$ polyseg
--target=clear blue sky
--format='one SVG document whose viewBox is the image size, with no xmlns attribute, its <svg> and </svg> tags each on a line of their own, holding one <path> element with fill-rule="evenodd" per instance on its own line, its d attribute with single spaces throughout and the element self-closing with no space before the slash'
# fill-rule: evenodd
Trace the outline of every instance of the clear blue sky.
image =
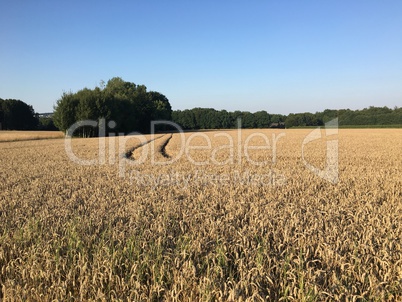
<svg viewBox="0 0 402 302">
<path fill-rule="evenodd" d="M 217 109 L 257 111 L 266 110 L 271 113 L 314 112 L 329 108 L 346 108 L 357 109 L 371 106 L 402 106 L 402 0 L 379 0 L 255 1 L 174 1 L 85 1 L 31 1 L 31 0 L 0 1 L 0 98 L 16 98 L 32 105 L 37 112 L 50 112 L 63 91 L 76 91 L 84 87 L 93 88 L 102 80 L 106 81 L 116 76 L 165 94 L 171 102 L 173 109 L 183 109 L 197 107 L 212 107 Z"/>
</svg>

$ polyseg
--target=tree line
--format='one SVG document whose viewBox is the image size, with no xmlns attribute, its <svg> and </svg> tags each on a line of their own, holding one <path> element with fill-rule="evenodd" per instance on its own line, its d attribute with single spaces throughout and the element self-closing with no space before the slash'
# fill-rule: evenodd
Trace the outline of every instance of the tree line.
<svg viewBox="0 0 402 302">
<path fill-rule="evenodd" d="M 196 108 L 188 110 L 176 110 L 172 112 L 172 120 L 184 129 L 225 129 L 236 128 L 238 118 L 241 118 L 242 128 L 284 128 L 318 126 L 322 126 L 329 121 L 338 118 L 338 122 L 340 126 L 379 126 L 402 125 L 402 108 L 396 107 L 392 109 L 387 107 L 376 107 L 372 106 L 361 110 L 353 110 L 347 109 L 335 110 L 327 109 L 321 112 L 311 113 L 290 113 L 289 115 L 271 114 L 265 111 L 260 111 L 253 113 L 242 111 L 229 112 L 225 110 L 218 111 L 210 108 Z"/>
<path fill-rule="evenodd" d="M 114 121 L 116 126 L 111 131 L 127 133 L 133 132 L 150 133 L 151 121 L 162 120 L 173 121 L 186 130 L 199 129 L 233 129 L 239 126 L 238 122 L 240 118 L 242 128 L 283 128 L 321 126 L 333 119 L 338 118 L 339 126 L 381 126 L 402 125 L 402 108 L 375 107 L 373 106 L 359 110 L 342 109 L 338 110 L 327 109 L 321 112 L 311 113 L 291 113 L 287 115 L 273 114 L 263 111 L 256 112 L 216 110 L 212 108 L 197 108 L 173 111 L 168 99 L 161 93 L 147 90 L 146 86 L 124 81 L 118 76 L 93 89 L 84 88 L 76 92 L 63 93 L 60 99 L 56 103 L 52 117 L 40 116 L 34 111 L 33 107 L 20 100 L 8 99 L 0 99 L 0 130 L 60 130 L 64 132 L 72 125 L 78 121 L 87 120 L 98 120 L 102 118 L 109 121 Z M 76 135 L 87 137 L 99 135 L 95 127 L 80 127 Z M 160 128 L 156 130 L 169 130 L 166 128 Z"/>
<path fill-rule="evenodd" d="M 289 114 L 286 118 L 285 122 L 287 128 L 295 127 L 316 126 L 320 126 L 333 119 L 338 118 L 338 122 L 339 126 L 381 126 L 402 125 L 402 107 L 396 107 L 392 109 L 387 107 L 378 107 L 370 106 L 369 108 L 365 108 L 361 110 L 355 110 L 345 109 L 335 110 L 327 109 L 321 112 L 311 113 L 307 113 Z"/>
<path fill-rule="evenodd" d="M 172 121 L 180 125 L 184 130 L 199 129 L 232 129 L 238 127 L 238 119 L 241 119 L 241 128 L 268 128 L 273 127 L 277 128 L 281 127 L 284 128 L 286 116 L 278 114 L 270 114 L 265 111 L 260 111 L 253 113 L 245 111 L 238 111 L 230 112 L 223 110 L 218 111 L 211 108 L 196 108 L 188 110 L 176 110 L 172 112 Z"/>
</svg>

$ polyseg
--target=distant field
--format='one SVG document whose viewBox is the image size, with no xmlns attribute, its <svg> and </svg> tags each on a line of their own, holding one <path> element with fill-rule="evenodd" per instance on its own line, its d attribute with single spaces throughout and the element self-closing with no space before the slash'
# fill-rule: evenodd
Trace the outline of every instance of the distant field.
<svg viewBox="0 0 402 302">
<path fill-rule="evenodd" d="M 379 128 L 402 128 L 402 124 L 391 124 L 389 125 L 340 125 L 339 128 L 346 128 L 344 129 L 351 128 L 349 129 L 358 128 L 370 128 L 374 129 Z"/>
<path fill-rule="evenodd" d="M 16 141 L 35 140 L 46 139 L 63 138 L 64 136 L 63 132 L 57 131 L 0 131 L 0 142 Z"/>
<path fill-rule="evenodd" d="M 402 128 L 402 124 L 391 124 L 389 125 L 339 125 L 338 127 L 341 129 L 389 129 Z M 317 127 L 318 126 L 297 126 L 290 128 L 291 129 L 313 129 Z"/>
<path fill-rule="evenodd" d="M 195 132 L 124 137 L 77 139 L 71 141 L 60 139 L 0 143 L 0 301 L 402 301 L 402 129 L 341 129 L 335 132 L 310 129 L 256 129 Z M 333 162 L 339 163 L 339 180 L 332 183 L 311 170 L 312 165 L 321 172 Z M 71 142 L 70 154 L 65 151 Z"/>
</svg>

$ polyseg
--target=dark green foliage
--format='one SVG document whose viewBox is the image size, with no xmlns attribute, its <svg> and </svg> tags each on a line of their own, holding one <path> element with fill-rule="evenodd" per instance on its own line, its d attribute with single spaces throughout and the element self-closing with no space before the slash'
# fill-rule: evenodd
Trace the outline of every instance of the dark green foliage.
<svg viewBox="0 0 402 302">
<path fill-rule="evenodd" d="M 319 112 L 314 115 L 325 123 L 337 117 L 340 126 L 358 126 L 369 125 L 373 126 L 384 125 L 402 125 L 402 108 L 396 107 L 393 109 L 386 107 L 378 107 L 370 106 L 369 108 L 365 108 L 361 110 L 352 110 L 348 109 L 334 110 L 327 109 L 322 112 Z"/>
<path fill-rule="evenodd" d="M 270 127 L 271 121 L 270 115 L 265 111 L 259 111 L 253 114 L 254 116 L 256 128 L 266 128 Z"/>
<path fill-rule="evenodd" d="M 57 102 L 54 113 L 54 122 L 57 127 L 64 132 L 73 124 L 78 121 L 88 120 L 97 121 L 102 118 L 108 121 L 116 121 L 116 126 L 112 131 L 124 133 L 135 132 L 148 133 L 151 129 L 151 121 L 156 120 L 170 120 L 172 111 L 169 101 L 162 93 L 151 91 L 148 93 L 145 86 L 123 81 L 121 78 L 115 77 L 108 81 L 107 85 L 102 89 L 98 87 L 92 90 L 85 88 L 75 93 L 64 93 L 61 98 Z M 79 131 L 78 135 L 83 136 L 96 136 L 99 134 L 96 128 L 90 127 L 81 127 Z"/>
<path fill-rule="evenodd" d="M 74 94 L 70 92 L 71 93 L 63 93 L 62 97 L 57 102 L 54 113 L 53 118 L 54 123 L 56 127 L 60 130 L 64 132 L 73 124 L 76 122 L 76 118 L 77 114 L 78 106 L 80 102 L 78 98 Z"/>
<path fill-rule="evenodd" d="M 56 126 L 55 126 L 52 118 L 48 117 L 40 117 L 39 119 L 38 130 L 49 131 L 56 131 L 58 130 Z"/>
<path fill-rule="evenodd" d="M 199 127 L 196 122 L 194 112 L 191 110 L 187 110 L 187 109 L 183 111 L 177 110 L 172 112 L 172 121 L 178 124 L 184 129 L 199 129 Z"/>
<path fill-rule="evenodd" d="M 0 99 L 0 129 L 5 130 L 33 130 L 37 129 L 38 123 L 38 118 L 34 111 L 33 107 L 25 103 L 20 100 L 8 99 L 4 100 Z"/>
<path fill-rule="evenodd" d="M 286 119 L 286 128 L 294 127 L 319 126 L 333 119 L 338 118 L 339 126 L 369 126 L 392 125 L 402 125 L 402 108 L 395 107 L 394 109 L 386 107 L 376 107 L 372 106 L 361 110 L 355 110 L 345 109 L 335 110 L 327 109 L 322 112 L 318 112 L 314 114 L 308 113 L 289 114 Z"/>
<path fill-rule="evenodd" d="M 241 119 L 241 124 L 242 128 L 269 128 L 275 122 L 282 122 L 286 116 L 280 115 L 270 115 L 265 111 L 261 111 L 254 113 L 237 111 L 233 112 L 229 112 L 225 110 L 218 111 L 211 108 L 195 108 L 190 110 L 177 110 L 172 112 L 172 120 L 184 129 L 234 129 L 238 127 L 238 119 Z"/>
<path fill-rule="evenodd" d="M 288 116 L 285 123 L 288 128 L 296 126 L 321 126 L 324 124 L 322 120 L 318 115 L 319 114 L 306 113 L 292 114 L 292 113 L 288 115 Z"/>
<path fill-rule="evenodd" d="M 278 114 L 270 114 L 265 111 L 260 111 L 253 113 L 242 111 L 227 112 L 226 110 L 217 111 L 211 108 L 196 108 L 189 110 L 177 110 L 172 112 L 172 120 L 184 129 L 228 129 L 237 127 L 237 120 L 241 118 L 242 128 L 277 128 L 306 127 L 321 126 L 333 119 L 338 118 L 339 126 L 359 126 L 366 125 L 371 126 L 398 125 L 402 125 L 402 108 L 374 107 L 373 106 L 362 110 L 353 110 L 347 109 L 335 110 L 327 109 L 322 112 L 312 113 L 292 113 L 287 116 Z"/>
</svg>

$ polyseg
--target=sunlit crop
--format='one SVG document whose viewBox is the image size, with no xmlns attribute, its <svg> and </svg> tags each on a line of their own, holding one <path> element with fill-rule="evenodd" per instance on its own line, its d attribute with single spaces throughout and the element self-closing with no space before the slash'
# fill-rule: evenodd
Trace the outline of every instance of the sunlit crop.
<svg viewBox="0 0 402 302">
<path fill-rule="evenodd" d="M 339 181 L 335 184 L 321 178 L 306 167 L 302 159 L 303 140 L 311 130 L 277 130 L 218 131 L 147 135 L 144 142 L 134 136 L 124 141 L 123 150 L 120 137 L 110 137 L 101 142 L 97 139 L 71 139 L 71 147 L 77 157 L 87 160 L 95 159 L 97 164 L 81 165 L 71 160 L 66 152 L 64 139 L 0 143 L 0 299 L 6 301 L 267 301 L 402 301 L 402 131 L 398 129 L 362 130 L 341 130 L 333 138 L 339 142 Z M 320 169 L 325 167 L 327 140 L 323 138 L 304 145 L 304 160 Z"/>
<path fill-rule="evenodd" d="M 62 138 L 65 135 L 61 132 L 57 131 L 8 131 L 2 130 L 4 131 L 0 131 L 0 142 L 9 141 L 35 140 L 42 139 Z"/>
</svg>

